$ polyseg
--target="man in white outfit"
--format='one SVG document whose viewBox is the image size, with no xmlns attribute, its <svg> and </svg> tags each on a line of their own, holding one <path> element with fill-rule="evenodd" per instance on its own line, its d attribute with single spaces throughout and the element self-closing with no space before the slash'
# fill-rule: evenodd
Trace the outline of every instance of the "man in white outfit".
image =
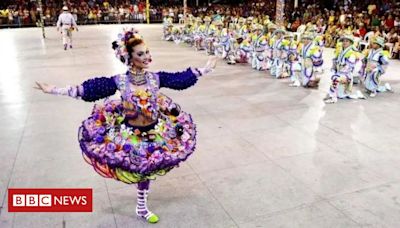
<svg viewBox="0 0 400 228">
<path fill-rule="evenodd" d="M 59 15 L 59 17 L 57 23 L 57 30 L 58 32 L 61 27 L 61 31 L 63 39 L 64 50 L 67 50 L 68 44 L 71 49 L 72 47 L 72 30 L 75 29 L 78 31 L 77 25 L 75 20 L 72 14 L 68 11 L 68 7 L 66 6 L 65 6 L 61 9 L 63 9 L 63 13 Z"/>
</svg>

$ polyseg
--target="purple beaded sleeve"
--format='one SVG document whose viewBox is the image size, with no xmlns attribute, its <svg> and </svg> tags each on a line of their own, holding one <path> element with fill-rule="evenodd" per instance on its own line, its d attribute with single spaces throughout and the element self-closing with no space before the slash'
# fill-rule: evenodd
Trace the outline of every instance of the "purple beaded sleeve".
<svg viewBox="0 0 400 228">
<path fill-rule="evenodd" d="M 87 80 L 88 81 L 83 82 L 82 86 L 83 88 L 83 94 L 81 94 L 81 96 L 82 100 L 90 102 L 93 102 L 97 100 L 111 96 L 115 94 L 117 90 L 117 85 L 116 85 L 114 77 L 109 78 L 107 77 L 98 77 L 100 78 L 95 78 Z"/>
<path fill-rule="evenodd" d="M 197 82 L 199 76 L 203 75 L 201 74 L 203 73 L 196 68 L 188 68 L 187 70 L 180 72 L 173 73 L 163 72 L 158 72 L 157 75 L 159 76 L 160 88 L 164 87 L 176 90 L 183 90 L 188 88 L 192 86 Z"/>
</svg>

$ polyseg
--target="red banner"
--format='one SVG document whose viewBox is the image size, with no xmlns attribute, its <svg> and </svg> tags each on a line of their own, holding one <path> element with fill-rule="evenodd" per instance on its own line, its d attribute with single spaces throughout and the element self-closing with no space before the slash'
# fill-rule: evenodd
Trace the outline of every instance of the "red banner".
<svg viewBox="0 0 400 228">
<path fill-rule="evenodd" d="M 93 212 L 93 202 L 92 198 L 93 193 L 92 189 L 8 189 L 8 212 Z"/>
</svg>

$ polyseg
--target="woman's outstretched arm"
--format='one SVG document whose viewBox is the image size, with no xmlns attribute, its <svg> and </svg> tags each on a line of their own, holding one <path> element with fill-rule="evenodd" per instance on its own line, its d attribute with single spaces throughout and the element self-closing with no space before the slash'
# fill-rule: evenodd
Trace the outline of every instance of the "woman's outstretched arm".
<svg viewBox="0 0 400 228">
<path fill-rule="evenodd" d="M 216 66 L 217 57 L 211 57 L 203 68 L 189 68 L 184 71 L 180 72 L 173 73 L 165 72 L 161 71 L 156 73 L 158 76 L 160 84 L 160 88 L 164 87 L 167 88 L 178 90 L 182 90 L 188 88 L 192 86 L 197 82 L 198 78 L 199 77 L 206 74 L 211 72 Z"/>
<path fill-rule="evenodd" d="M 84 100 L 85 101 L 92 102 L 104 98 L 114 95 L 117 90 L 117 86 L 115 82 L 115 77 L 99 77 L 97 78 L 90 79 L 77 86 L 58 87 L 44 83 L 36 82 L 37 87 L 33 87 L 40 90 L 46 93 L 57 95 L 62 95 Z"/>
</svg>

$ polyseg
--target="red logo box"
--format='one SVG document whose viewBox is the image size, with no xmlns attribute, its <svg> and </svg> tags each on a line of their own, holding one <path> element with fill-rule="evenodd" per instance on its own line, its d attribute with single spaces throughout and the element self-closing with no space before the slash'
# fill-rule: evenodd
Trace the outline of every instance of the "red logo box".
<svg viewBox="0 0 400 228">
<path fill-rule="evenodd" d="M 93 212 L 93 201 L 92 197 L 93 193 L 92 189 L 8 189 L 8 212 Z"/>
</svg>

